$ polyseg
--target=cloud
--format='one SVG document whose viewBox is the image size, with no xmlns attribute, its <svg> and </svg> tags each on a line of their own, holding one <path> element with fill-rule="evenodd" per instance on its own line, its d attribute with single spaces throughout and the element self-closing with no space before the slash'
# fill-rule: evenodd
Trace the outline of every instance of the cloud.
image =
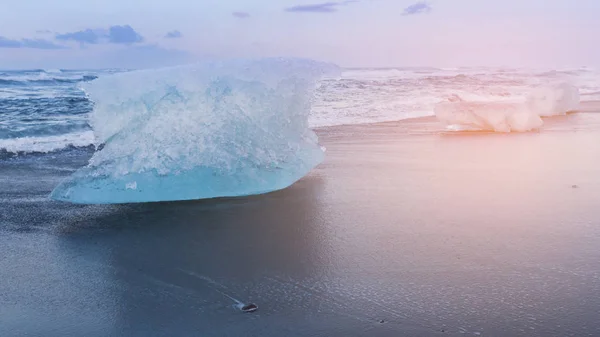
<svg viewBox="0 0 600 337">
<path fill-rule="evenodd" d="M 42 39 L 24 39 L 18 40 L 8 39 L 0 36 L 0 48 L 21 48 L 44 49 L 65 49 L 66 47 L 59 45 L 55 44 L 50 41 Z"/>
<path fill-rule="evenodd" d="M 75 41 L 84 44 L 97 44 L 102 43 L 125 44 L 132 44 L 141 42 L 144 40 L 142 36 L 134 30 L 131 26 L 127 25 L 120 26 L 119 24 L 115 26 L 111 26 L 108 30 L 102 29 L 90 29 L 62 34 L 58 34 L 54 37 L 58 40 L 67 41 Z"/>
<path fill-rule="evenodd" d="M 109 29 L 109 35 L 108 33 L 109 42 L 117 44 L 131 44 L 141 42 L 143 41 L 143 37 L 132 28 L 131 26 L 127 25 L 120 26 L 111 26 Z"/>
<path fill-rule="evenodd" d="M 251 15 L 247 12 L 235 11 L 237 12 L 233 12 L 232 15 L 237 18 L 244 19 L 251 17 L 249 16 Z"/>
<path fill-rule="evenodd" d="M 53 32 L 49 30 L 37 30 L 36 33 L 39 34 L 52 34 Z"/>
<path fill-rule="evenodd" d="M 58 34 L 54 37 L 58 40 L 68 41 L 70 40 L 78 42 L 82 44 L 86 43 L 90 44 L 94 44 L 99 43 L 104 34 L 97 30 L 87 29 L 86 30 L 69 33 L 62 34 Z"/>
<path fill-rule="evenodd" d="M 0 48 L 21 48 L 22 46 L 20 41 L 15 40 L 7 39 L 3 37 L 0 37 Z"/>
<path fill-rule="evenodd" d="M 336 2 L 330 2 L 326 3 L 315 4 L 305 5 L 299 5 L 291 7 L 285 9 L 285 11 L 290 12 L 299 12 L 322 13 L 329 13 L 336 12 L 339 5 L 340 7 L 340 3 Z"/>
<path fill-rule="evenodd" d="M 181 38 L 183 35 L 180 31 L 176 30 L 175 30 L 168 32 L 165 36 L 165 38 Z"/>
<path fill-rule="evenodd" d="M 286 8 L 285 11 L 290 12 L 303 13 L 301 12 L 316 13 L 332 13 L 338 11 L 338 7 L 342 6 L 346 6 L 353 3 L 356 3 L 360 0 L 347 0 L 339 2 L 330 2 L 315 4 L 303 5 L 299 5 L 291 7 Z"/>
<path fill-rule="evenodd" d="M 22 39 L 22 46 L 25 48 L 46 49 L 64 49 L 67 47 L 60 45 L 55 44 L 52 42 L 47 40 L 41 39 Z"/>
<path fill-rule="evenodd" d="M 432 7 L 428 4 L 425 2 L 419 2 L 405 8 L 403 14 L 401 14 L 405 16 L 407 15 L 411 15 L 424 14 L 432 11 Z"/>
</svg>

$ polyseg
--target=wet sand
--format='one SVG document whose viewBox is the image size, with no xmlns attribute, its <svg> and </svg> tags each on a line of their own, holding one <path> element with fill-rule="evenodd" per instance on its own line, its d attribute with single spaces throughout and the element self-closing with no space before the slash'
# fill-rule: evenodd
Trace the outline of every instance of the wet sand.
<svg viewBox="0 0 600 337">
<path fill-rule="evenodd" d="M 580 113 L 546 120 L 543 131 L 523 134 L 445 133 L 432 117 L 393 123 L 318 129 L 322 144 L 327 148 L 327 160 L 309 175 L 288 189 L 264 195 L 242 198 L 166 203 L 110 206 L 78 206 L 48 201 L 45 196 L 71 170 L 84 164 L 90 153 L 74 156 L 68 160 L 47 157 L 0 164 L 0 336 L 466 336 L 600 336 L 600 184 L 600 114 Z M 258 312 L 243 313 L 235 308 L 236 301 L 258 304 Z"/>
</svg>

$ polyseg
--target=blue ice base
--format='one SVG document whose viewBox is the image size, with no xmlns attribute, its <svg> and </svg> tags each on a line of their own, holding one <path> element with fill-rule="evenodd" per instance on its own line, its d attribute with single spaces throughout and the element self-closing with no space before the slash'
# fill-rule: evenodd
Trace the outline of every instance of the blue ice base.
<svg viewBox="0 0 600 337">
<path fill-rule="evenodd" d="M 213 168 L 200 167 L 177 174 L 161 175 L 155 172 L 136 173 L 124 175 L 117 178 L 106 176 L 94 177 L 95 168 L 86 167 L 81 169 L 64 181 L 52 191 L 50 197 L 55 200 L 81 204 L 113 204 L 203 199 L 211 198 L 243 196 L 267 193 L 288 187 L 306 175 L 323 160 L 324 154 L 319 148 L 315 148 L 294 159 L 287 163 L 281 164 L 274 168 L 247 167 L 237 172 L 225 175 Z"/>
</svg>

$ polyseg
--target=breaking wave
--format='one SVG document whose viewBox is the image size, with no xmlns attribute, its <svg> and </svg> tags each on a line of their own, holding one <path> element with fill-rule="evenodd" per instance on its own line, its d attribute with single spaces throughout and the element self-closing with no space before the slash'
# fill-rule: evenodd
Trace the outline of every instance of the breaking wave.
<svg viewBox="0 0 600 337">
<path fill-rule="evenodd" d="M 0 78 L 0 85 L 7 86 L 39 85 L 47 85 L 66 84 L 84 82 L 95 80 L 98 77 L 94 75 L 84 75 L 79 77 L 73 78 L 59 78 L 61 77 L 36 78 L 10 77 Z"/>
<path fill-rule="evenodd" d="M 34 136 L 9 139 L 0 139 L 0 151 L 4 153 L 22 154 L 33 153 L 48 153 L 72 147 L 76 148 L 83 147 L 87 147 L 94 144 L 94 136 L 92 131 L 83 131 L 85 132 L 71 133 L 39 137 Z"/>
</svg>

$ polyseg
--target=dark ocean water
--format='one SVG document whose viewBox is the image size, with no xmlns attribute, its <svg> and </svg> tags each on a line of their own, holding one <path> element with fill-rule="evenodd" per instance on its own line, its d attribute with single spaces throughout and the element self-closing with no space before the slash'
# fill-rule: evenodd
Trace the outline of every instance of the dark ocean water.
<svg viewBox="0 0 600 337">
<path fill-rule="evenodd" d="M 77 86 L 80 83 L 93 80 L 102 72 L 57 70 L 53 71 L 33 70 L 29 71 L 0 71 L 0 158 L 11 157 L 18 153 L 43 152 L 50 152 L 72 147 L 88 146 L 93 143 L 93 134 L 88 123 L 88 114 L 92 111 L 93 104 Z"/>
</svg>

